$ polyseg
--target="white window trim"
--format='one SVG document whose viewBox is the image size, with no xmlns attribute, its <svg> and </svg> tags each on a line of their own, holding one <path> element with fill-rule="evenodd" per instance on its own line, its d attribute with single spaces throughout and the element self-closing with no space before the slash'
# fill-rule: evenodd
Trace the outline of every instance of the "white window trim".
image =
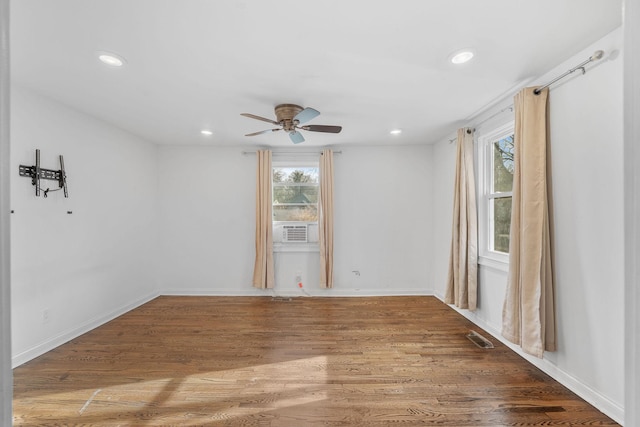
<svg viewBox="0 0 640 427">
<path fill-rule="evenodd" d="M 488 192 L 491 187 L 491 170 L 490 164 L 493 158 L 491 150 L 493 142 L 514 133 L 514 120 L 500 126 L 493 128 L 488 132 L 479 136 L 477 140 L 477 169 L 478 173 L 477 188 L 479 197 L 478 200 L 478 221 L 479 243 L 479 253 L 478 260 L 479 264 L 485 266 L 504 271 L 508 271 L 509 255 L 501 252 L 490 250 L 490 231 L 492 227 L 489 212 L 489 201 L 496 197 Z M 503 193 L 506 195 L 512 195 L 509 193 Z"/>
</svg>

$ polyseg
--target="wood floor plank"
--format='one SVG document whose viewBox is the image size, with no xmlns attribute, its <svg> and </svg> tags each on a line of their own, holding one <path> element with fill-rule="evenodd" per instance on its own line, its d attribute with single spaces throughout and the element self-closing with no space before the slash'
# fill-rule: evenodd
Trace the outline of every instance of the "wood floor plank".
<svg viewBox="0 0 640 427">
<path fill-rule="evenodd" d="M 480 349 L 465 337 L 470 328 L 491 337 L 434 297 L 301 298 L 278 302 L 267 297 L 160 297 L 14 370 L 14 426 L 94 425 L 99 426 L 219 425 L 224 426 L 349 426 L 424 425 L 453 426 L 613 426 L 617 424 L 494 339 L 494 349 Z"/>
</svg>

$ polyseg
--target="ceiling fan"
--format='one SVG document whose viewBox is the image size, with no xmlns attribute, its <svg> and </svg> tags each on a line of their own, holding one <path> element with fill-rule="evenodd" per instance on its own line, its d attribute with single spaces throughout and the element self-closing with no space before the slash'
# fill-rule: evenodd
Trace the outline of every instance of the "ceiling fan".
<svg viewBox="0 0 640 427">
<path fill-rule="evenodd" d="M 280 127 L 247 134 L 244 136 L 253 136 L 276 131 L 283 130 L 289 133 L 291 141 L 295 144 L 305 141 L 304 136 L 297 130 L 303 130 L 317 132 L 334 133 L 338 133 L 342 130 L 342 126 L 318 125 L 309 125 L 299 126 L 309 121 L 318 116 L 321 113 L 310 107 L 304 108 L 300 106 L 292 104 L 280 104 L 275 107 L 276 121 L 248 113 L 241 113 L 242 116 L 248 117 L 270 123 Z"/>
</svg>

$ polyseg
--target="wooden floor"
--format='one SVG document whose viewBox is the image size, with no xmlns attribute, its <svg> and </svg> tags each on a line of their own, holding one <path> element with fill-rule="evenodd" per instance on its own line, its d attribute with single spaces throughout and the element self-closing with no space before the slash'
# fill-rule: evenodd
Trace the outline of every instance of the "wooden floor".
<svg viewBox="0 0 640 427">
<path fill-rule="evenodd" d="M 609 426 L 617 424 L 433 297 L 317 298 L 298 298 L 283 302 L 266 297 L 161 297 L 14 370 L 14 426 L 105 426 L 212 425 L 245 426 L 348 426 L 427 425 L 450 426 Z M 465 337 L 472 328 L 493 341 L 495 349 L 480 349 Z"/>
</svg>

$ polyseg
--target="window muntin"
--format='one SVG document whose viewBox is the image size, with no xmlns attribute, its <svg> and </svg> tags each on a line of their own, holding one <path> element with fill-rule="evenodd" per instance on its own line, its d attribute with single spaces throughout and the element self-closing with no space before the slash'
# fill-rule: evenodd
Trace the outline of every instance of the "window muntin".
<svg viewBox="0 0 640 427">
<path fill-rule="evenodd" d="M 319 170 L 317 166 L 305 166 L 288 165 L 284 166 L 274 166 L 272 171 L 273 215 L 274 222 L 298 222 L 313 223 L 318 221 L 318 200 L 319 178 Z"/>
</svg>

